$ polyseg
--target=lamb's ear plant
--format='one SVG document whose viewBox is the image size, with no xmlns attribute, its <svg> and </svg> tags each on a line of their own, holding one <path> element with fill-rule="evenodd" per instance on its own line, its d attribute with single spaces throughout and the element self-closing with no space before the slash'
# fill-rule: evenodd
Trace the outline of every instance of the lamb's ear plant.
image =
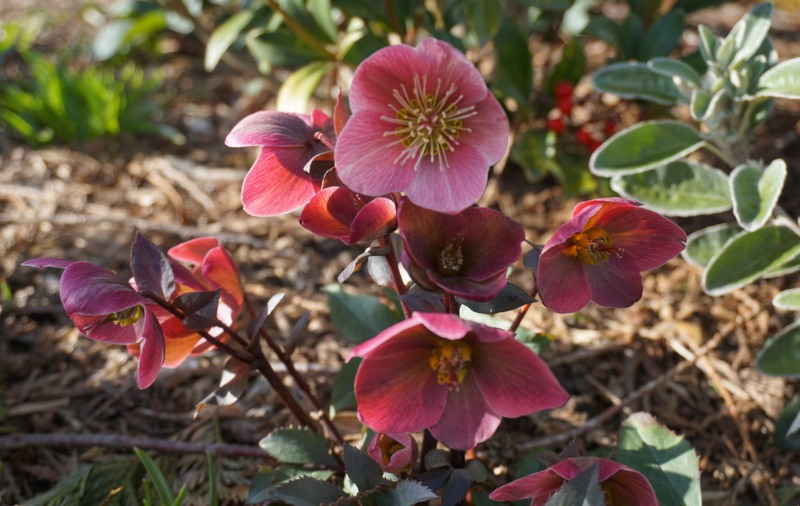
<svg viewBox="0 0 800 506">
<path fill-rule="evenodd" d="M 797 218 L 789 215 L 778 203 L 787 177 L 787 166 L 783 159 L 763 160 L 754 149 L 754 138 L 759 135 L 759 128 L 771 112 L 775 98 L 800 99 L 800 57 L 780 62 L 768 36 L 774 5 L 761 2 L 741 19 L 725 37 L 716 37 L 706 26 L 699 25 L 700 51 L 707 67 L 701 73 L 679 59 L 655 58 L 646 63 L 617 63 L 601 69 L 592 76 L 595 88 L 622 96 L 687 108 L 693 121 L 659 120 L 638 123 L 609 138 L 592 156 L 589 167 L 594 174 L 611 178 L 611 187 L 621 195 L 641 202 L 666 216 L 696 216 L 732 211 L 735 221 L 715 225 L 690 234 L 683 257 L 703 269 L 702 286 L 709 295 L 723 295 L 758 280 L 800 271 L 800 229 Z M 787 377 L 800 376 L 800 328 L 796 322 L 772 338 L 761 353 L 757 365 L 763 373 Z M 797 289 L 780 293 L 773 302 L 778 309 L 800 310 Z M 702 159 L 717 161 L 706 163 L 686 158 L 702 148 L 714 156 Z M 781 438 L 795 434 L 800 422 L 795 413 Z"/>
</svg>

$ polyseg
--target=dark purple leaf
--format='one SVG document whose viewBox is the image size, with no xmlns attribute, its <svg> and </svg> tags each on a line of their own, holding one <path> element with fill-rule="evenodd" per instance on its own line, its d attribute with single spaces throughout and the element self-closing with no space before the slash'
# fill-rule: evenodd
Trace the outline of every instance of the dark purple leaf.
<svg viewBox="0 0 800 506">
<path fill-rule="evenodd" d="M 197 331 L 206 329 L 217 325 L 217 308 L 218 308 L 221 291 L 222 290 L 218 289 L 214 291 L 190 292 L 179 296 L 173 304 L 184 313 L 183 325 L 189 330 Z"/>
<path fill-rule="evenodd" d="M 457 301 L 477 313 L 491 314 L 513 310 L 526 304 L 532 303 L 536 300 L 520 287 L 512 283 L 507 282 L 504 288 L 491 300 L 484 302 L 480 302 L 468 300 L 456 297 Z"/>
<path fill-rule="evenodd" d="M 251 321 L 246 330 L 246 333 L 249 339 L 253 340 L 255 336 L 263 326 L 269 316 L 281 301 L 285 294 L 279 293 L 272 296 L 256 317 Z"/>
<path fill-rule="evenodd" d="M 225 365 L 220 382 L 220 386 L 205 398 L 196 406 L 195 419 L 202 409 L 209 405 L 227 406 L 237 402 L 247 386 L 251 365 L 230 356 Z"/>
<path fill-rule="evenodd" d="M 534 245 L 532 250 L 525 254 L 523 258 L 523 265 L 535 274 L 537 273 L 539 259 L 543 246 L 539 245 Z"/>
<path fill-rule="evenodd" d="M 152 294 L 166 301 L 169 300 L 175 288 L 174 274 L 167 258 L 156 246 L 137 231 L 133 244 L 131 254 L 131 269 L 138 291 L 143 294 Z"/>
</svg>

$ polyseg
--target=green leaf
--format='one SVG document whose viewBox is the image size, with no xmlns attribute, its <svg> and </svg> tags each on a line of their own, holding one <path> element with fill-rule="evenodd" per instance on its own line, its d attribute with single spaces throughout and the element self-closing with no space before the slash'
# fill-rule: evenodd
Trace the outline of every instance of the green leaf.
<svg viewBox="0 0 800 506">
<path fill-rule="evenodd" d="M 547 348 L 552 341 L 552 337 L 541 333 L 535 332 L 523 327 L 518 327 L 515 332 L 515 338 L 530 348 L 534 353 L 539 354 Z M 481 313 L 474 312 L 466 306 L 461 306 L 459 316 L 464 319 L 485 325 L 506 330 L 510 328 L 512 322 L 508 320 Z"/>
<path fill-rule="evenodd" d="M 788 378 L 800 378 L 800 320 L 783 329 L 779 334 L 769 339 L 757 357 L 756 364 L 757 369 L 764 374 Z"/>
<path fill-rule="evenodd" d="M 676 46 L 683 31 L 684 23 L 684 19 L 683 12 L 679 10 L 670 10 L 654 22 L 647 31 L 638 49 L 637 59 L 644 61 L 655 57 L 668 55 Z"/>
<path fill-rule="evenodd" d="M 786 164 L 782 159 L 776 159 L 763 170 L 756 166 L 745 164 L 736 167 L 732 172 L 730 178 L 731 193 L 733 198 L 733 212 L 740 225 L 746 230 L 751 231 L 762 227 L 771 216 L 776 205 L 784 184 L 787 175 Z"/>
<path fill-rule="evenodd" d="M 397 314 L 375 297 L 367 295 L 356 295 L 347 293 L 338 283 L 324 286 L 323 290 L 327 295 L 328 303 L 334 324 L 340 333 L 346 338 L 356 343 L 361 343 L 375 336 L 385 329 L 401 320 Z"/>
<path fill-rule="evenodd" d="M 215 68 L 224 54 L 228 49 L 237 39 L 242 31 L 252 20 L 256 11 L 248 9 L 239 12 L 228 19 L 213 31 L 207 42 L 204 63 L 205 70 L 210 72 Z"/>
<path fill-rule="evenodd" d="M 379 505 L 404 506 L 410 506 L 437 498 L 436 494 L 432 492 L 429 488 L 416 481 L 407 479 L 401 480 L 395 488 L 376 496 Z"/>
<path fill-rule="evenodd" d="M 357 371 L 362 359 L 355 356 L 341 367 L 334 380 L 331 396 L 331 408 L 330 406 L 331 417 L 335 416 L 338 412 L 349 410 L 355 410 L 357 407 L 357 402 L 354 391 L 354 382 Z"/>
<path fill-rule="evenodd" d="M 494 39 L 494 45 L 497 61 L 493 82 L 494 86 L 504 95 L 512 98 L 525 108 L 530 107 L 528 102 L 533 80 L 533 72 L 532 59 L 528 46 L 528 40 L 526 35 L 513 20 L 506 19 Z"/>
<path fill-rule="evenodd" d="M 300 477 L 306 476 L 320 480 L 327 480 L 333 473 L 327 470 L 309 470 L 291 466 L 279 466 L 274 469 L 270 468 L 261 471 L 254 477 L 249 490 L 246 504 L 261 503 L 270 499 L 270 492 L 282 484 Z"/>
<path fill-rule="evenodd" d="M 698 27 L 698 34 L 700 38 L 700 51 L 704 59 L 710 67 L 716 61 L 716 54 L 719 43 L 719 39 L 715 37 L 709 28 L 701 24 Z"/>
<path fill-rule="evenodd" d="M 210 453 L 206 453 L 206 461 L 208 469 L 208 482 L 209 486 L 208 497 L 208 506 L 218 506 L 219 502 L 217 490 L 218 484 L 217 472 L 215 463 Z"/>
<path fill-rule="evenodd" d="M 564 12 L 560 27 L 560 31 L 566 34 L 574 37 L 581 33 L 587 26 L 590 20 L 589 10 L 595 5 L 596 0 L 574 0 L 573 4 Z"/>
<path fill-rule="evenodd" d="M 153 459 L 146 453 L 140 449 L 135 447 L 132 449 L 144 466 L 153 482 L 162 505 L 171 505 L 175 502 L 170 487 L 163 473 Z"/>
<path fill-rule="evenodd" d="M 335 469 L 340 468 L 338 463 L 330 454 L 328 440 L 308 429 L 302 428 L 288 428 L 286 429 L 276 429 L 259 442 L 259 446 L 279 461 L 292 464 L 313 464 Z"/>
<path fill-rule="evenodd" d="M 345 469 L 346 473 L 357 487 L 359 492 L 365 492 L 379 485 L 387 483 L 387 480 L 383 476 L 383 471 L 378 463 L 361 451 L 349 444 L 344 444 L 344 455 Z"/>
<path fill-rule="evenodd" d="M 800 99 L 800 58 L 794 58 L 780 63 L 765 72 L 758 81 L 758 91 L 756 96 L 763 97 L 771 97 L 795 99 Z"/>
<path fill-rule="evenodd" d="M 765 2 L 757 5 L 746 15 L 735 24 L 723 43 L 729 40 L 733 41 L 735 51 L 731 61 L 731 66 L 735 66 L 753 56 L 761 46 L 766 37 L 771 25 L 771 18 L 774 8 L 771 3 Z"/>
<path fill-rule="evenodd" d="M 332 63 L 321 61 L 315 61 L 293 72 L 283 83 L 278 93 L 276 109 L 281 111 L 303 113 L 307 111 L 310 99 L 316 90 L 321 80 L 333 67 Z"/>
<path fill-rule="evenodd" d="M 705 164 L 676 161 L 662 167 L 636 174 L 614 177 L 611 181 L 611 188 L 621 195 L 639 201 L 655 211 L 668 216 L 693 216 L 723 212 L 732 208 L 727 174 Z"/>
<path fill-rule="evenodd" d="M 800 237 L 787 227 L 779 226 L 767 226 L 754 231 L 741 234 L 730 240 L 720 252 L 711 259 L 703 275 L 703 287 L 707 294 L 718 295 L 730 292 L 744 286 L 757 279 L 767 271 L 783 264 L 800 253 Z"/>
<path fill-rule="evenodd" d="M 556 164 L 553 158 L 555 154 L 555 143 L 556 135 L 546 130 L 529 130 L 522 134 L 514 143 L 510 157 L 516 163 L 521 167 L 527 180 L 531 182 L 537 182 L 544 178 L 546 174 L 554 169 Z"/>
<path fill-rule="evenodd" d="M 796 450 L 800 449 L 800 396 L 796 396 L 794 400 L 788 405 L 784 409 L 776 421 L 773 437 L 777 445 L 785 449 Z"/>
<path fill-rule="evenodd" d="M 705 90 L 700 88 L 692 90 L 690 100 L 690 111 L 692 118 L 698 121 L 704 121 L 708 123 L 712 121 L 719 111 L 723 97 L 727 95 L 725 88 L 721 88 L 718 92 L 712 95 Z"/>
<path fill-rule="evenodd" d="M 618 435 L 618 446 L 617 461 L 626 465 L 644 474 L 652 486 L 660 503 L 666 505 L 701 506 L 701 497 L 698 458 L 693 449 L 685 440 L 657 422 L 650 414 L 640 412 L 632 415 L 623 423 Z"/>
<path fill-rule="evenodd" d="M 293 506 L 318 506 L 322 504 L 332 503 L 346 496 L 343 490 L 329 483 L 321 481 L 308 477 L 302 477 L 282 485 L 271 492 L 271 496 L 286 502 Z"/>
<path fill-rule="evenodd" d="M 606 502 L 604 493 L 599 484 L 599 463 L 596 462 L 572 479 L 568 480 L 564 484 L 545 504 L 545 506 L 605 506 Z"/>
<path fill-rule="evenodd" d="M 600 15 L 592 18 L 589 23 L 584 29 L 583 34 L 600 39 L 612 46 L 619 46 L 622 38 L 620 25 L 604 15 Z"/>
<path fill-rule="evenodd" d="M 778 277 L 800 271 L 800 255 L 798 255 L 783 264 L 776 266 L 767 270 L 762 277 L 766 279 Z"/>
<path fill-rule="evenodd" d="M 775 295 L 772 301 L 773 304 L 776 308 L 791 311 L 800 311 L 800 288 L 794 288 L 792 289 L 784 290 Z"/>
<path fill-rule="evenodd" d="M 595 88 L 601 91 L 615 94 L 627 99 L 642 99 L 666 105 L 672 105 L 686 100 L 675 85 L 670 77 L 654 70 L 644 63 L 632 63 L 622 62 L 609 65 L 595 72 L 592 76 L 592 81 Z"/>
<path fill-rule="evenodd" d="M 697 86 L 701 86 L 701 77 L 695 69 L 683 61 L 665 57 L 656 57 L 647 62 L 648 67 L 659 73 L 669 77 L 676 77 L 686 82 Z"/>
<path fill-rule="evenodd" d="M 714 255 L 721 251 L 725 244 L 735 236 L 743 232 L 741 228 L 735 223 L 724 223 L 699 230 L 688 235 L 686 247 L 682 253 L 683 258 L 689 263 L 698 267 L 705 267 Z"/>
<path fill-rule="evenodd" d="M 643 172 L 682 158 L 703 146 L 705 142 L 700 133 L 690 125 L 674 120 L 644 122 L 634 125 L 619 132 L 607 140 L 590 157 L 590 171 L 596 175 L 607 177 Z"/>
</svg>

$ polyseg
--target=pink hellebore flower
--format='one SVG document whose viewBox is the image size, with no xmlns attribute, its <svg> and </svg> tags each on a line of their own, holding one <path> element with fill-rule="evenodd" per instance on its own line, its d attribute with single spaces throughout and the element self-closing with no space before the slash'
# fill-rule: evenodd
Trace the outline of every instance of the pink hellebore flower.
<svg viewBox="0 0 800 506">
<path fill-rule="evenodd" d="M 487 180 L 489 167 L 501 159 L 507 149 L 509 125 L 504 111 L 487 87 L 478 70 L 463 54 L 448 44 L 434 39 L 425 39 L 415 48 L 405 45 L 390 46 L 376 52 L 361 63 L 354 74 L 349 96 L 349 104 L 352 112 L 337 141 L 335 161 L 339 178 L 347 187 L 360 194 L 375 196 L 404 191 L 412 202 L 425 208 L 448 213 L 455 213 L 473 204 L 483 193 Z"/>
<path fill-rule="evenodd" d="M 521 243 L 526 238 L 522 226 L 499 212 L 488 208 L 470 207 L 454 215 L 440 213 L 419 207 L 404 198 L 399 204 L 398 221 L 404 244 L 402 259 L 412 277 L 419 285 L 428 290 L 439 288 L 454 295 L 470 300 L 487 301 L 496 296 L 506 284 L 506 272 L 509 266 L 519 259 L 521 252 Z"/>
<path fill-rule="evenodd" d="M 185 293 L 220 289 L 220 299 L 217 311 L 217 318 L 227 325 L 232 325 L 242 310 L 243 304 L 243 291 L 240 281 L 238 268 L 233 258 L 214 237 L 200 237 L 180 244 L 170 249 L 168 253 L 175 280 L 175 290 L 171 298 L 173 300 Z M 200 355 L 213 346 L 195 332 L 185 328 L 180 319 L 157 305 L 152 311 L 157 315 L 165 336 L 166 350 L 164 367 L 177 367 L 190 355 Z M 224 336 L 222 329 L 215 327 L 208 330 L 212 336 Z M 138 354 L 139 346 L 133 345 L 128 347 L 133 354 Z M 193 265 L 191 271 L 177 261 Z"/>
<path fill-rule="evenodd" d="M 371 198 L 357 194 L 344 187 L 330 187 L 322 190 L 314 196 L 301 213 L 299 221 L 303 227 L 320 236 L 340 240 L 349 245 L 361 242 L 368 242 L 384 236 L 396 227 L 396 208 L 393 200 L 383 197 Z"/>
<path fill-rule="evenodd" d="M 154 382 L 164 361 L 165 346 L 163 333 L 147 299 L 138 293 L 124 280 L 112 272 L 87 262 L 73 262 L 61 259 L 41 258 L 26 261 L 22 265 L 37 267 L 54 267 L 64 269 L 60 286 L 61 301 L 67 313 L 82 334 L 94 340 L 115 344 L 131 345 L 137 342 L 142 351 L 139 361 L 137 379 L 138 388 L 147 388 Z"/>
<path fill-rule="evenodd" d="M 427 428 L 439 440 L 452 449 L 466 450 L 489 438 L 495 431 L 503 417 L 517 417 L 561 405 L 569 398 L 545 363 L 526 346 L 515 339 L 511 332 L 466 321 L 452 314 L 430 313 L 414 313 L 410 318 L 388 328 L 372 339 L 354 348 L 350 356 L 364 357 L 355 378 L 355 391 L 360 419 L 375 431 L 390 433 L 415 432 Z"/>
<path fill-rule="evenodd" d="M 390 434 L 382 433 L 377 433 L 370 442 L 367 449 L 368 455 L 380 465 L 383 471 L 398 474 L 405 472 L 410 472 L 417 458 L 418 452 L 418 446 L 416 441 L 409 433 L 394 433 Z"/>
<path fill-rule="evenodd" d="M 229 147 L 261 146 L 260 154 L 245 178 L 242 191 L 242 199 L 245 212 L 255 216 L 273 216 L 286 213 L 305 205 L 319 189 L 319 181 L 304 171 L 306 164 L 315 156 L 331 149 L 315 137 L 318 133 L 333 141 L 333 121 L 321 111 L 314 109 L 310 116 L 306 115 L 273 111 L 263 111 L 252 114 L 240 121 L 227 136 L 225 142 Z"/>
<path fill-rule="evenodd" d="M 628 307 L 640 299 L 642 294 L 641 272 L 658 267 L 681 252 L 687 239 L 685 232 L 671 221 L 654 212 L 641 208 L 637 202 L 620 198 L 607 198 L 582 202 L 575 207 L 572 219 L 557 230 L 542 250 L 537 269 L 537 283 L 542 303 L 557 313 L 577 312 L 591 301 L 605 307 Z"/>
<path fill-rule="evenodd" d="M 495 490 L 489 497 L 495 501 L 510 501 L 531 498 L 530 506 L 544 506 L 549 498 L 553 495 L 569 480 L 573 479 L 595 463 L 599 463 L 599 484 L 605 494 L 607 504 L 615 506 L 660 506 L 650 483 L 641 473 L 609 459 L 593 457 L 574 457 L 562 461 L 545 470 L 518 479 Z"/>
</svg>

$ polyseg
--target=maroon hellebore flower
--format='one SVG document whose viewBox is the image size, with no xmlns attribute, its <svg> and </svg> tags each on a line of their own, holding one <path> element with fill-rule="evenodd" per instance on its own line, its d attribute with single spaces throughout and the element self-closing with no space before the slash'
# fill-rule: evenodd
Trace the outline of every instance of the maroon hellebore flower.
<svg viewBox="0 0 800 506">
<path fill-rule="evenodd" d="M 201 237 L 184 242 L 169 249 L 168 253 L 175 280 L 175 289 L 171 297 L 171 303 L 181 295 L 192 292 L 220 290 L 220 299 L 217 309 L 217 318 L 227 325 L 232 325 L 241 312 L 244 298 L 237 265 L 231 256 L 214 237 Z M 194 331 L 186 329 L 180 318 L 159 306 L 153 306 L 153 312 L 157 317 L 165 337 L 165 355 L 164 366 L 172 368 L 179 366 L 189 355 L 198 356 L 213 347 L 201 335 Z M 213 336 L 225 341 L 225 335 L 220 327 L 213 327 L 207 331 Z M 139 346 L 134 344 L 127 347 L 136 356 L 139 352 Z M 177 261 L 188 263 L 194 267 L 190 270 Z"/>
<path fill-rule="evenodd" d="M 518 479 L 495 490 L 489 497 L 495 501 L 511 501 L 531 498 L 530 506 L 544 506 L 549 498 L 553 495 L 569 480 L 573 479 L 595 463 L 599 463 L 599 484 L 606 496 L 607 504 L 615 506 L 660 506 L 651 485 L 641 473 L 610 459 L 593 457 L 574 457 L 562 461 L 545 470 Z"/>
<path fill-rule="evenodd" d="M 418 446 L 416 441 L 409 433 L 394 433 L 390 434 L 382 433 L 378 433 L 373 437 L 368 446 L 367 451 L 368 455 L 380 465 L 383 471 L 398 474 L 405 472 L 410 472 L 417 459 L 418 451 Z"/>
<path fill-rule="evenodd" d="M 54 267 L 64 269 L 60 285 L 60 297 L 65 310 L 80 332 L 91 339 L 108 343 L 129 345 L 138 343 L 142 351 L 138 364 L 137 385 L 142 389 L 149 387 L 155 380 L 164 361 L 165 351 L 164 336 L 148 300 L 134 290 L 127 282 L 112 272 L 87 262 L 74 262 L 62 259 L 40 258 L 26 261 L 22 265 L 37 267 Z"/>
<path fill-rule="evenodd" d="M 501 159 L 507 150 L 509 125 L 504 111 L 487 87 L 479 71 L 461 52 L 444 42 L 425 38 L 416 48 L 405 45 L 395 45 L 378 50 L 361 63 L 354 74 L 349 95 L 349 103 L 352 113 L 338 138 L 335 161 L 339 177 L 346 186 L 359 194 L 377 196 L 403 191 L 416 205 L 442 212 L 455 213 L 475 203 L 486 187 L 489 167 Z"/>
<path fill-rule="evenodd" d="M 375 431 L 389 433 L 415 432 L 427 428 L 439 440 L 452 449 L 467 450 L 492 436 L 503 417 L 517 417 L 564 404 L 568 396 L 544 362 L 526 346 L 515 339 L 511 332 L 466 321 L 452 314 L 430 313 L 413 313 L 411 317 L 388 328 L 372 339 L 355 347 L 349 357 L 364 357 L 355 379 L 355 391 L 360 419 Z"/>
<path fill-rule="evenodd" d="M 519 259 L 521 252 L 521 243 L 526 238 L 522 226 L 499 212 L 488 208 L 470 207 L 454 215 L 440 213 L 421 208 L 404 197 L 399 203 L 398 222 L 404 245 L 402 259 L 411 276 L 419 285 L 428 290 L 439 288 L 447 292 L 465 299 L 480 301 L 492 300 L 506 285 L 506 272 L 509 266 Z"/>
<path fill-rule="evenodd" d="M 242 190 L 242 200 L 245 211 L 254 216 L 273 216 L 286 213 L 305 205 L 321 187 L 318 179 L 306 173 L 303 168 L 315 156 L 332 148 L 315 137 L 318 133 L 333 141 L 333 121 L 321 111 L 314 109 L 310 116 L 306 115 L 273 111 L 263 111 L 252 114 L 240 121 L 227 136 L 225 142 L 229 147 L 261 146 L 260 154 L 245 178 Z"/>
<path fill-rule="evenodd" d="M 543 304 L 559 314 L 578 311 L 592 301 L 602 306 L 619 308 L 630 306 L 642 297 L 642 285 L 641 272 L 658 267 L 681 252 L 687 239 L 685 232 L 671 221 L 656 213 L 642 208 L 638 202 L 620 198 L 605 198 L 578 203 L 573 212 L 573 218 L 559 228 L 545 245 L 540 256 L 537 271 L 537 285 Z"/>
<path fill-rule="evenodd" d="M 340 240 L 348 245 L 360 242 L 369 242 L 384 236 L 396 227 L 396 208 L 393 200 L 383 197 L 372 198 L 357 194 L 344 187 L 329 187 L 318 192 L 305 207 L 301 213 L 299 221 L 303 227 L 320 236 Z"/>
</svg>

